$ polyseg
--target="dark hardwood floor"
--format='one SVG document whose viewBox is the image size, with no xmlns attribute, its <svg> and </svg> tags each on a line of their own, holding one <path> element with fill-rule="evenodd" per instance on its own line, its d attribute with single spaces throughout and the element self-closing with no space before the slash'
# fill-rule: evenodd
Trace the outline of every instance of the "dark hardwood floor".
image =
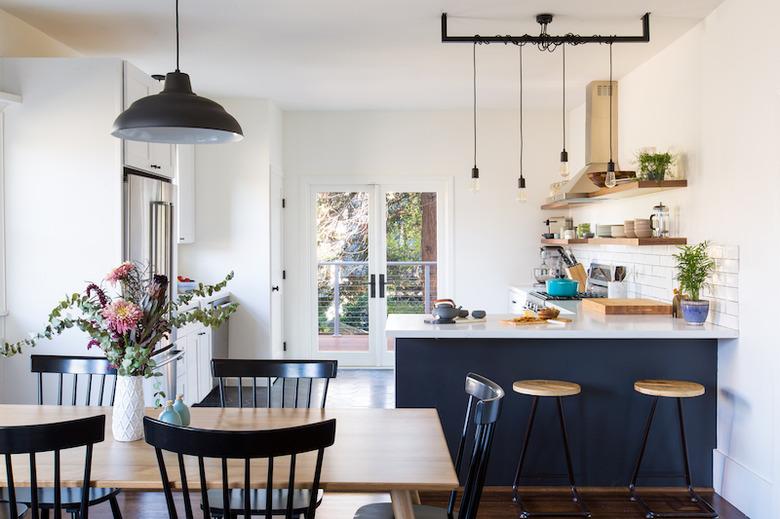
<svg viewBox="0 0 780 519">
<path fill-rule="evenodd" d="M 394 408 L 394 375 L 392 370 L 341 370 L 329 387 L 327 407 L 371 407 Z M 582 494 L 595 519 L 644 519 L 643 515 L 638 506 L 628 500 L 627 492 L 613 489 L 586 489 Z M 364 494 L 327 493 L 317 514 L 318 519 L 351 519 L 358 508 L 367 503 L 389 501 L 389 494 Z M 158 493 L 123 492 L 119 500 L 124 518 L 163 519 L 168 518 L 163 495 Z M 518 510 L 511 500 L 511 492 L 503 489 L 486 489 L 480 506 L 479 519 L 517 519 Z M 560 512 L 576 510 L 569 500 L 566 489 L 541 489 L 526 495 L 525 502 L 529 510 L 542 510 Z M 678 497 L 660 496 L 657 491 L 649 491 L 643 494 L 649 504 L 661 511 L 681 510 L 685 502 Z M 720 519 L 745 519 L 747 517 L 715 493 L 702 493 L 720 513 Z M 429 493 L 421 494 L 422 503 L 446 508 L 448 493 Z M 111 519 L 110 507 L 106 504 L 91 509 L 91 519 Z M 218 394 L 215 390 L 200 405 L 209 406 L 218 406 Z M 235 388 L 228 388 L 227 399 L 231 405 L 235 405 L 239 395 Z M 258 402 L 265 402 L 265 388 L 258 388 Z M 244 390 L 245 406 L 251 403 L 251 390 Z M 273 387 L 272 397 L 278 398 L 281 388 Z M 181 495 L 176 495 L 177 502 L 181 505 Z M 183 505 L 178 507 L 183 518 Z"/>
</svg>

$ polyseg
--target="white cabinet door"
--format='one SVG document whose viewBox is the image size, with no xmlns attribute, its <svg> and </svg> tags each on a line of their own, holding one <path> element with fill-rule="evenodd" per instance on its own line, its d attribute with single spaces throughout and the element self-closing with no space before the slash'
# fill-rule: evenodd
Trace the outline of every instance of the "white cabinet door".
<svg viewBox="0 0 780 519">
<path fill-rule="evenodd" d="M 211 372 L 211 362 L 212 358 L 211 341 L 211 334 L 209 328 L 204 328 L 196 334 L 198 354 L 198 387 L 199 401 L 204 399 L 214 387 Z"/>
<path fill-rule="evenodd" d="M 195 192 L 195 149 L 194 145 L 177 145 L 176 176 L 176 181 L 178 185 L 178 202 L 177 206 L 178 214 L 178 243 L 182 244 L 195 243 L 195 215 L 196 211 Z"/>
<path fill-rule="evenodd" d="M 173 178 L 174 172 L 174 146 L 170 144 L 158 143 L 150 143 L 124 140 L 124 165 L 130 167 L 168 178 Z M 128 108 L 133 102 L 143 97 L 157 93 L 161 90 L 162 85 L 150 76 L 126 61 L 124 67 L 124 109 Z"/>
<path fill-rule="evenodd" d="M 146 75 L 138 69 L 126 62 L 125 61 L 124 72 L 124 109 L 127 109 L 135 101 L 143 97 L 149 96 L 149 84 Z M 149 145 L 145 142 L 124 140 L 124 164 L 129 167 L 146 171 L 149 170 Z"/>
</svg>

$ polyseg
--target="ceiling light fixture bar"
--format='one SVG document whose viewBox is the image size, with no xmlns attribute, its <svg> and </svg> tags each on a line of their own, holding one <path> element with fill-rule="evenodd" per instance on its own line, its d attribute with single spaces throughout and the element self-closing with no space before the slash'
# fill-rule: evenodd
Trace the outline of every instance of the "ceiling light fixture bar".
<svg viewBox="0 0 780 519">
<path fill-rule="evenodd" d="M 610 44 L 615 43 L 646 43 L 650 41 L 650 12 L 642 15 L 642 36 L 594 35 L 586 36 L 574 34 L 558 35 L 547 34 L 546 27 L 552 20 L 553 16 L 549 14 L 543 14 L 537 15 L 537 21 L 542 27 L 539 35 L 532 35 L 526 34 L 518 36 L 508 35 L 482 36 L 477 34 L 473 36 L 456 36 L 448 34 L 448 13 L 441 13 L 441 42 L 446 43 L 455 42 L 489 44 L 488 43 L 554 45 L 566 44 L 575 45 L 590 43 Z"/>
</svg>

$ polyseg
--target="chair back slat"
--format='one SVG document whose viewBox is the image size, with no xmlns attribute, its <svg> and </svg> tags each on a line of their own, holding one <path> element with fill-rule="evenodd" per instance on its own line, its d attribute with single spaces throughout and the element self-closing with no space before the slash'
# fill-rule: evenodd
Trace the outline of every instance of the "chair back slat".
<svg viewBox="0 0 780 519">
<path fill-rule="evenodd" d="M 309 502 L 308 511 L 306 515 L 307 519 L 314 519 L 317 505 L 317 500 L 320 483 L 320 477 L 324 455 L 324 449 L 319 449 L 315 469 L 315 477 Z"/>
<path fill-rule="evenodd" d="M 257 390 L 257 378 L 265 379 L 267 391 L 265 405 L 269 408 L 274 406 L 273 387 L 281 379 L 281 395 L 279 399 L 279 407 L 298 407 L 304 399 L 301 395 L 302 390 L 307 391 L 305 399 L 307 409 L 312 406 L 312 389 L 316 380 L 323 380 L 323 389 L 319 407 L 324 408 L 330 379 L 337 376 L 337 361 L 333 360 L 318 361 L 300 360 L 219 359 L 212 359 L 212 376 L 218 380 L 220 407 L 227 407 L 226 388 L 230 379 L 236 379 L 238 398 L 237 408 L 245 407 L 243 379 L 252 378 L 252 407 L 258 407 Z M 294 387 L 294 395 L 288 395 L 288 381 L 291 391 Z M 300 384 L 303 378 L 304 384 Z"/>
<path fill-rule="evenodd" d="M 57 405 L 63 405 L 65 379 L 64 374 L 72 375 L 72 382 L 70 404 L 75 405 L 79 404 L 79 389 L 80 375 L 87 375 L 85 394 L 83 400 L 83 405 L 92 405 L 93 379 L 95 375 L 101 376 L 101 382 L 96 397 L 99 406 L 103 405 L 106 388 L 106 378 L 110 376 L 114 378 L 111 390 L 109 405 L 113 406 L 116 387 L 116 370 L 104 357 L 81 356 L 31 355 L 31 371 L 38 375 L 38 404 L 42 405 L 44 401 L 44 374 L 57 374 Z"/>
<path fill-rule="evenodd" d="M 162 451 L 160 448 L 155 447 L 155 452 L 158 463 L 161 479 L 163 486 L 163 490 L 170 519 L 177 519 L 178 517 L 173 498 L 170 480 L 168 476 L 166 466 L 164 462 Z"/>
<path fill-rule="evenodd" d="M 505 394 L 502 388 L 494 382 L 477 374 L 469 373 L 465 381 L 465 391 L 468 396 L 463 426 L 456 454 L 455 469 L 459 477 L 464 468 L 466 472 L 462 496 L 457 516 L 461 519 L 475 519 L 484 485 L 486 471 L 496 423 L 500 416 L 503 398 Z M 458 491 L 451 491 L 447 509 L 448 516 L 453 517 Z M 463 467 L 467 444 L 472 442 L 468 466 Z M 470 435 L 469 430 L 473 427 L 474 433 Z"/>
<path fill-rule="evenodd" d="M 177 456 L 181 481 L 183 498 L 184 502 L 185 512 L 185 516 L 188 518 L 193 517 L 192 509 L 188 484 L 186 470 L 184 462 L 184 458 L 182 454 L 178 454 Z"/>
<path fill-rule="evenodd" d="M 170 481 L 167 475 L 162 450 L 179 454 L 180 466 L 184 466 L 180 456 L 193 456 L 198 458 L 203 512 L 206 519 L 210 517 L 204 458 L 220 460 L 221 470 L 222 516 L 228 518 L 243 514 L 248 517 L 251 513 L 251 500 L 252 486 L 250 464 L 253 459 L 267 459 L 266 502 L 265 512 L 266 518 L 271 518 L 273 513 L 282 514 L 280 510 L 273 510 L 274 460 L 278 457 L 290 457 L 290 466 L 284 515 L 289 519 L 293 517 L 297 455 L 317 451 L 317 460 L 310 490 L 314 496 L 308 506 L 311 511 L 315 507 L 323 463 L 324 450 L 335 442 L 336 420 L 332 419 L 321 422 L 288 428 L 251 431 L 232 431 L 208 430 L 170 425 L 148 417 L 144 417 L 144 440 L 155 448 L 164 490 L 170 511 L 173 504 Z M 232 510 L 228 459 L 244 460 L 243 500 Z M 187 480 L 182 468 L 182 482 Z M 170 517 L 176 518 L 175 509 Z M 307 518 L 315 517 L 312 512 Z"/>
<path fill-rule="evenodd" d="M 53 470 L 54 518 L 58 519 L 62 517 L 61 488 L 61 473 L 60 450 L 86 447 L 81 493 L 83 497 L 78 510 L 79 518 L 88 519 L 88 507 L 93 445 L 104 440 L 105 430 L 105 414 L 87 418 L 63 422 L 17 426 L 8 426 L 0 427 L 0 454 L 4 455 L 6 466 L 6 475 L 10 510 L 13 518 L 17 515 L 16 498 L 17 494 L 13 474 L 12 455 L 27 454 L 29 458 L 32 517 L 38 519 L 40 513 L 38 495 L 37 453 L 53 452 Z"/>
</svg>

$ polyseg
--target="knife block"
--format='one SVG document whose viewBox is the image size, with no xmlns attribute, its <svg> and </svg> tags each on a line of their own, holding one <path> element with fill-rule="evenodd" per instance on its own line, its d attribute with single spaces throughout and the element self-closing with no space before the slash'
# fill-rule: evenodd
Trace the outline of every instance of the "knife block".
<svg viewBox="0 0 780 519">
<path fill-rule="evenodd" d="M 585 292 L 587 283 L 587 274 L 582 264 L 578 263 L 566 268 L 566 272 L 569 278 L 573 280 L 578 282 L 578 292 Z"/>
</svg>

